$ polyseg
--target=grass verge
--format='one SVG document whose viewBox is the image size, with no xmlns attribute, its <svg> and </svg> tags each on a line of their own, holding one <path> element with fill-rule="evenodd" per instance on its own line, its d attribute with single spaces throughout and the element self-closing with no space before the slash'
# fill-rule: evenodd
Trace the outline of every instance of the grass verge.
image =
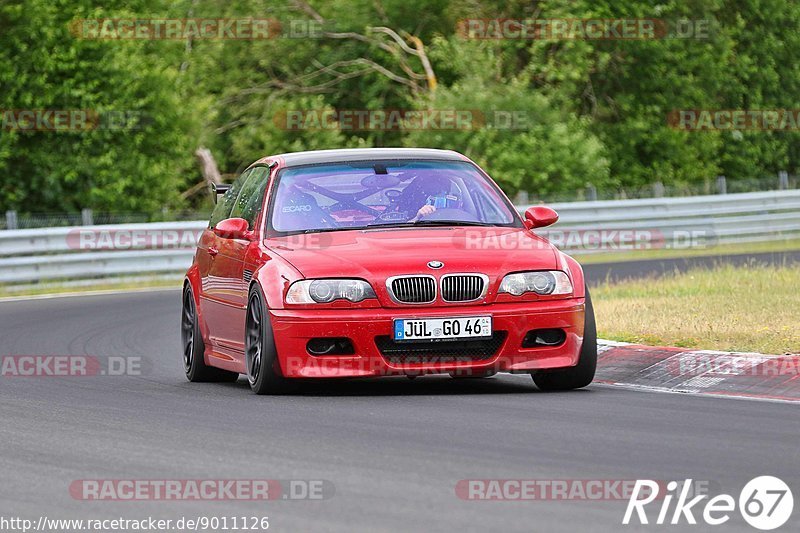
<svg viewBox="0 0 800 533">
<path fill-rule="evenodd" d="M 58 281 L 36 284 L 0 286 L 0 298 L 88 292 L 103 291 L 121 291 L 157 288 L 181 288 L 182 281 L 180 277 L 143 277 L 139 278 L 105 279 L 101 280 L 88 280 L 78 283 L 74 281 Z"/>
<path fill-rule="evenodd" d="M 755 266 L 747 267 L 722 266 L 714 269 L 697 269 L 664 277 L 603 284 L 592 290 L 600 338 L 636 343 L 731 351 L 749 351 L 771 354 L 800 353 L 800 268 Z"/>
</svg>

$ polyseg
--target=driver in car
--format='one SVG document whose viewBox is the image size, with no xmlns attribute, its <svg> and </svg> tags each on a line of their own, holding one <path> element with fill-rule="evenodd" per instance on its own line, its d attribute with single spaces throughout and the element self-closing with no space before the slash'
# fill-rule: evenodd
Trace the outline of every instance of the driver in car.
<svg viewBox="0 0 800 533">
<path fill-rule="evenodd" d="M 451 183 L 449 179 L 440 176 L 426 177 L 419 176 L 408 186 L 406 192 L 411 197 L 406 199 L 410 201 L 415 201 L 418 206 L 419 202 L 424 200 L 424 204 L 418 209 L 415 216 L 407 221 L 409 222 L 416 222 L 426 216 L 433 214 L 438 209 L 453 208 L 458 207 L 459 201 L 458 196 L 451 194 Z"/>
</svg>

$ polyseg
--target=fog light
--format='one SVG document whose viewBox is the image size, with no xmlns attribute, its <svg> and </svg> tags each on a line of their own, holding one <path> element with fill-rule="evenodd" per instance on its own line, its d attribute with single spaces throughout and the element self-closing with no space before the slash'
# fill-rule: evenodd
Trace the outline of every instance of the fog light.
<svg viewBox="0 0 800 533">
<path fill-rule="evenodd" d="M 566 339 L 566 334 L 564 330 L 560 329 L 539 329 L 529 331 L 523 340 L 522 345 L 523 348 L 545 347 L 550 346 L 557 346 L 563 343 Z"/>
<path fill-rule="evenodd" d="M 326 356 L 353 355 L 355 352 L 353 344 L 349 338 L 335 338 L 314 338 L 309 340 L 307 344 L 307 349 L 308 353 L 314 356 Z"/>
</svg>

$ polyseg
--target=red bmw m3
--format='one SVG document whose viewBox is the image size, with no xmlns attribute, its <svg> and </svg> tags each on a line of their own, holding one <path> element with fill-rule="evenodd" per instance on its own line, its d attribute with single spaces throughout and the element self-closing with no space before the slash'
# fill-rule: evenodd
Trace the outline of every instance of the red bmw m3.
<svg viewBox="0 0 800 533">
<path fill-rule="evenodd" d="M 232 381 L 245 374 L 254 393 L 286 393 L 299 379 L 421 375 L 442 372 L 457 377 L 487 377 L 499 372 L 531 374 L 541 390 L 565 390 L 587 386 L 594 377 L 597 354 L 594 314 L 580 265 L 533 231 L 556 222 L 558 214 L 543 206 L 528 208 L 523 219 L 492 179 L 467 157 L 452 151 L 425 149 L 342 149 L 283 154 L 263 158 L 249 166 L 231 186 L 218 187 L 219 199 L 188 271 L 183 287 L 182 318 L 183 364 L 189 381 Z"/>
</svg>

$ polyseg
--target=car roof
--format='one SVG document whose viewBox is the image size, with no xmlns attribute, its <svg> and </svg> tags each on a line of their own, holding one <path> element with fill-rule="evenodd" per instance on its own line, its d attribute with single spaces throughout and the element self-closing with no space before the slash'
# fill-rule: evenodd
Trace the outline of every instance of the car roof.
<svg viewBox="0 0 800 533">
<path fill-rule="evenodd" d="M 423 148 L 364 148 L 362 149 L 341 149 L 306 151 L 280 154 L 266 157 L 259 162 L 278 161 L 284 167 L 292 167 L 304 165 L 353 161 L 362 161 L 394 159 L 416 159 L 454 161 L 464 161 L 468 159 L 457 152 L 450 150 L 429 149 Z"/>
</svg>

